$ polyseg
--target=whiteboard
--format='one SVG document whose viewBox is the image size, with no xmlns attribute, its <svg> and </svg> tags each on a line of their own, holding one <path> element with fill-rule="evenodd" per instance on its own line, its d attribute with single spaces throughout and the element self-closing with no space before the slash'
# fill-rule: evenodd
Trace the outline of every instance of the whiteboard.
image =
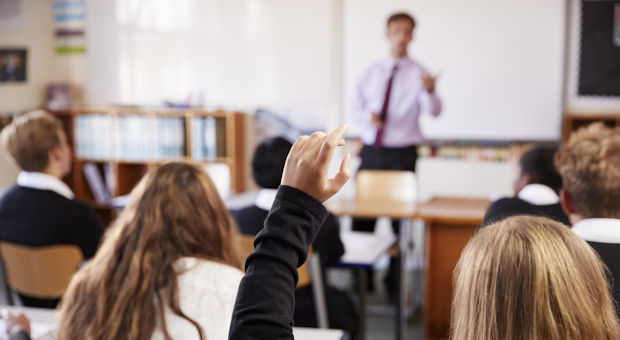
<svg viewBox="0 0 620 340">
<path fill-rule="evenodd" d="M 434 118 L 424 114 L 421 118 L 422 131 L 427 138 L 441 140 L 558 140 L 561 131 L 566 5 L 564 0 L 471 0 L 464 1 L 431 0 L 343 0 L 343 38 L 342 65 L 344 110 L 350 114 L 353 95 L 358 81 L 366 67 L 374 61 L 388 56 L 388 47 L 385 37 L 385 21 L 390 14 L 404 9 L 416 18 L 417 24 L 409 54 L 433 73 L 439 73 L 438 92 L 443 101 L 444 109 L 440 117 Z"/>
</svg>

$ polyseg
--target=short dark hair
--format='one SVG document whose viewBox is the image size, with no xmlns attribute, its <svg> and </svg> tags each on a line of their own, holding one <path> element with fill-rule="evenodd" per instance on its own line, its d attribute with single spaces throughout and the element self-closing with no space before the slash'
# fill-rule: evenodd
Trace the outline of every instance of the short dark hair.
<svg viewBox="0 0 620 340">
<path fill-rule="evenodd" d="M 542 184 L 547 186 L 558 192 L 562 189 L 562 179 L 554 164 L 554 156 L 557 151 L 557 147 L 549 145 L 536 145 L 523 154 L 519 162 L 522 174 L 528 174 L 531 178 L 531 183 Z"/>
<path fill-rule="evenodd" d="M 387 27 L 390 27 L 389 26 L 392 22 L 402 20 L 406 20 L 410 22 L 412 26 L 412 30 L 416 27 L 416 22 L 414 18 L 409 14 L 405 12 L 398 12 L 391 15 L 390 16 L 387 21 Z"/>
<path fill-rule="evenodd" d="M 252 161 L 252 169 L 253 177 L 257 185 L 264 188 L 272 189 L 276 189 L 280 184 L 283 171 L 287 156 L 292 146 L 291 142 L 281 137 L 273 137 L 265 140 L 259 144 L 254 153 Z"/>
</svg>

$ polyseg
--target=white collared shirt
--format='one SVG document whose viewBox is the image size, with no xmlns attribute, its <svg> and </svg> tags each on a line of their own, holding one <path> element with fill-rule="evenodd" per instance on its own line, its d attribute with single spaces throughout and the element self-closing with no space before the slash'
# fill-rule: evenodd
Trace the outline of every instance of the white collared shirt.
<svg viewBox="0 0 620 340">
<path fill-rule="evenodd" d="M 541 184 L 528 184 L 520 190 L 517 196 L 522 200 L 534 205 L 547 205 L 556 204 L 560 202 L 559 197 L 557 193 L 551 188 L 545 185 Z"/>
<path fill-rule="evenodd" d="M 364 144 L 373 146 L 378 129 L 371 123 L 371 113 L 380 114 L 385 99 L 387 84 L 395 65 L 397 66 L 394 76 L 390 95 L 388 112 L 382 142 L 385 147 L 401 147 L 415 145 L 421 143 L 424 139 L 418 122 L 419 116 L 422 112 L 427 112 L 434 116 L 438 116 L 441 111 L 441 102 L 436 93 L 430 93 L 425 90 L 421 77 L 429 74 L 421 65 L 409 57 L 405 57 L 398 60 L 388 57 L 369 66 L 359 81 L 353 104 L 351 115 L 352 130 L 358 132 Z"/>
<path fill-rule="evenodd" d="M 592 218 L 588 219 L 585 219 L 578 222 L 571 228 L 575 233 L 586 241 L 602 243 L 620 244 L 620 219 L 608 218 Z"/>
<path fill-rule="evenodd" d="M 24 187 L 42 190 L 47 190 L 52 191 L 68 199 L 74 199 L 75 196 L 71 189 L 63 182 L 57 178 L 53 176 L 44 173 L 36 172 L 29 172 L 21 171 L 17 179 L 17 184 L 22 187 Z"/>
<path fill-rule="evenodd" d="M 277 191 L 276 189 L 261 189 L 258 194 L 255 201 L 255 205 L 261 209 L 269 211 L 274 202 L 276 197 Z"/>
</svg>

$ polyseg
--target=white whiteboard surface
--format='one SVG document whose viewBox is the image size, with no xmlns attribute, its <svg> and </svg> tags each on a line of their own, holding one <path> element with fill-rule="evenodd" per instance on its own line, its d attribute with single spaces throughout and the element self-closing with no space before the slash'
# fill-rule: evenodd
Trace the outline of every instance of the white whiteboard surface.
<svg viewBox="0 0 620 340">
<path fill-rule="evenodd" d="M 437 0 L 343 0 L 343 91 L 345 111 L 350 113 L 352 100 L 358 79 L 369 64 L 388 55 L 388 47 L 385 37 L 385 21 L 391 13 L 402 10 L 408 11 L 417 19 L 417 25 L 409 52 L 412 57 L 424 65 L 432 73 L 439 72 L 438 93 L 443 100 L 444 110 L 439 119 L 424 115 L 421 120 L 422 130 L 427 138 L 445 140 L 558 140 L 561 130 L 564 51 L 565 0 L 477 0 L 459 1 Z"/>
<path fill-rule="evenodd" d="M 303 126 L 325 121 L 330 109 L 340 98 L 337 91 L 339 84 L 332 81 L 334 73 L 332 52 L 339 20 L 332 0 L 115 0 L 91 0 L 88 7 L 88 103 L 93 105 L 129 104 L 136 105 L 161 105 L 164 100 L 184 102 L 189 98 L 194 105 L 250 112 L 259 107 L 282 113 Z"/>
</svg>

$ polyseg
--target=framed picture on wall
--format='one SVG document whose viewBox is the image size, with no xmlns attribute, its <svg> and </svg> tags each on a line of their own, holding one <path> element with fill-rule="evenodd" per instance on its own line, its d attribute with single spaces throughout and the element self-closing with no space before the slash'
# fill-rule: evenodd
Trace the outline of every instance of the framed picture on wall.
<svg viewBox="0 0 620 340">
<path fill-rule="evenodd" d="M 4 48 L 0 47 L 0 83 L 17 82 L 26 82 L 27 78 L 27 48 Z"/>
</svg>

